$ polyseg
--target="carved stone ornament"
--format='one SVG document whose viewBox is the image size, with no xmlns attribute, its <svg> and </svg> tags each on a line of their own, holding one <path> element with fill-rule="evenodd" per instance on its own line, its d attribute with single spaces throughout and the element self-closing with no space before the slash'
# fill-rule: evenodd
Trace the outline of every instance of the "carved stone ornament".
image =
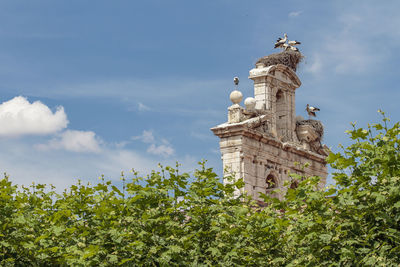
<svg viewBox="0 0 400 267">
<path fill-rule="evenodd" d="M 322 140 L 324 130 L 321 122 L 316 120 L 301 120 L 296 123 L 296 132 L 298 139 L 301 143 L 304 149 L 309 150 L 322 155 L 327 156 L 329 153 L 326 146 L 322 146 L 321 142 Z"/>
<path fill-rule="evenodd" d="M 247 124 L 248 128 L 250 128 L 263 133 L 268 133 L 270 130 L 270 128 L 268 124 L 270 123 L 269 116 L 265 115 L 260 115 L 260 116 L 250 119 L 249 119 Z"/>
</svg>

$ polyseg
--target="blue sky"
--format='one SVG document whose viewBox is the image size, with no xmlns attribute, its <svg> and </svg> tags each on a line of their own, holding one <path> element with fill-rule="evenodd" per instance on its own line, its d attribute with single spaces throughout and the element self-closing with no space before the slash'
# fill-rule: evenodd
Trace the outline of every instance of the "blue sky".
<svg viewBox="0 0 400 267">
<path fill-rule="evenodd" d="M 222 172 L 218 141 L 209 128 L 226 121 L 230 92 L 233 88 L 232 78 L 239 75 L 241 82 L 239 87 L 245 97 L 253 95 L 252 81 L 247 79 L 248 73 L 258 58 L 274 52 L 273 42 L 286 31 L 290 38 L 303 42 L 300 48 L 305 58 L 297 73 L 303 84 L 296 93 L 298 115 L 306 115 L 304 109 L 307 103 L 320 107 L 319 119 L 324 123 L 326 130 L 324 142 L 335 151 L 339 143 L 349 144 L 345 131 L 354 120 L 361 126 L 380 120 L 376 111 L 381 108 L 395 121 L 399 121 L 399 72 L 398 68 L 400 40 L 400 1 L 237 1 L 233 0 L 193 1 L 52 1 L 0 1 L 0 170 L 10 175 L 13 181 L 19 184 L 28 184 L 32 182 L 51 183 L 62 188 L 79 179 L 92 181 L 102 174 L 117 181 L 122 170 L 127 171 L 134 168 L 144 174 L 157 167 L 158 162 L 168 165 L 180 161 L 183 170 L 193 170 L 199 160 L 205 159 L 218 173 Z"/>
</svg>

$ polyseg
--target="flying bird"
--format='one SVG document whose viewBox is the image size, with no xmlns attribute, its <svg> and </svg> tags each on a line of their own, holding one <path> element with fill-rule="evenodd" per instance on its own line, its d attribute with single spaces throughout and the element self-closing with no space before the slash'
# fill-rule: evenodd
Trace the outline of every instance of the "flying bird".
<svg viewBox="0 0 400 267">
<path fill-rule="evenodd" d="M 319 111 L 320 111 L 320 109 L 316 107 L 313 107 L 308 104 L 307 105 L 306 110 L 310 118 L 310 116 L 316 117 L 316 113 L 314 112 Z"/>
<path fill-rule="evenodd" d="M 239 83 L 239 78 L 238 77 L 234 77 L 234 79 L 233 80 L 235 85 L 237 86 Z"/>
</svg>

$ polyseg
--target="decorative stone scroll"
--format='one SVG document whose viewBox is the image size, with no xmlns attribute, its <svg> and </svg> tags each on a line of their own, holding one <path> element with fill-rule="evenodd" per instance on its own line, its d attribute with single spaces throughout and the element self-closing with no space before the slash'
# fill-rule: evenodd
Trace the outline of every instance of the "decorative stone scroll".
<svg viewBox="0 0 400 267">
<path fill-rule="evenodd" d="M 301 120 L 296 122 L 296 133 L 299 140 L 304 149 L 312 151 L 325 156 L 329 155 L 329 148 L 327 151 L 327 147 L 322 145 L 321 143 L 323 136 L 324 132 L 324 128 L 321 122 L 317 120 Z"/>
</svg>

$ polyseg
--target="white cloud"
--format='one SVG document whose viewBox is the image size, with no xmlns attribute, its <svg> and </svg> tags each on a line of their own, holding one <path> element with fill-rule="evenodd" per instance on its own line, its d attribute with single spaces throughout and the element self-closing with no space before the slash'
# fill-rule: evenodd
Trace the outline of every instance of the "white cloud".
<svg viewBox="0 0 400 267">
<path fill-rule="evenodd" d="M 86 181 L 98 182 L 97 177 L 104 174 L 107 179 L 118 180 L 120 172 L 123 171 L 129 176 L 129 170 L 134 168 L 144 174 L 150 173 L 150 170 L 157 168 L 158 162 L 144 155 L 135 151 L 120 149 L 109 149 L 105 148 L 98 153 L 89 153 L 77 154 L 65 153 L 61 150 L 52 150 L 44 151 L 32 149 L 31 145 L 21 140 L 0 140 L 2 150 L 0 150 L 0 171 L 9 174 L 11 181 L 20 185 L 29 185 L 33 182 L 38 183 L 52 184 L 57 186 L 57 191 L 61 192 L 65 188 L 74 183 L 79 179 Z"/>
<path fill-rule="evenodd" d="M 90 181 L 94 183 L 98 182 L 97 177 L 104 174 L 107 179 L 115 180 L 114 183 L 118 183 L 121 171 L 125 172 L 127 178 L 131 177 L 129 172 L 132 168 L 139 172 L 141 176 L 149 174 L 151 170 L 156 170 L 159 162 L 164 166 L 175 166 L 176 159 L 182 166 L 179 172 L 193 171 L 197 166 L 199 159 L 191 156 L 157 159 L 153 156 L 149 156 L 146 152 L 141 152 L 134 150 L 103 146 L 99 153 L 81 153 L 77 154 L 65 153 L 61 150 L 49 150 L 45 151 L 33 149 L 27 139 L 9 140 L 0 139 L 0 163 L 0 172 L 5 172 L 10 175 L 10 180 L 14 183 L 21 185 L 29 186 L 32 182 L 39 183 L 52 184 L 56 186 L 58 192 L 62 192 L 62 190 L 72 184 L 76 183 L 78 178 L 86 182 Z"/>
<path fill-rule="evenodd" d="M 144 104 L 140 102 L 138 104 L 138 110 L 141 111 L 147 111 L 151 110 L 150 107 L 149 107 Z"/>
<path fill-rule="evenodd" d="M 35 147 L 40 150 L 65 150 L 75 152 L 94 152 L 96 153 L 101 151 L 100 145 L 101 141 L 97 138 L 95 133 L 91 131 L 87 131 L 67 130 L 59 135 L 59 136 L 51 140 L 46 144 L 39 144 Z"/>
<path fill-rule="evenodd" d="M 350 73 L 353 74 L 364 74 L 371 73 L 381 69 L 383 64 L 387 64 L 394 59 L 393 51 L 395 51 L 400 43 L 400 34 L 397 28 L 400 27 L 400 18 L 396 12 L 397 8 L 392 5 L 383 5 L 379 6 L 366 3 L 359 4 L 349 4 L 345 11 L 341 8 L 334 10 L 334 15 L 329 24 L 318 32 L 314 32 L 310 37 L 314 39 L 303 40 L 305 44 L 309 44 L 310 57 L 312 61 L 310 67 L 306 67 L 306 71 L 316 74 L 330 73 L 334 72 L 338 74 Z"/>
<path fill-rule="evenodd" d="M 152 144 L 148 147 L 147 152 L 151 154 L 165 157 L 172 156 L 175 152 L 172 146 L 163 144 L 158 146 L 154 144 Z"/>
<path fill-rule="evenodd" d="M 55 133 L 67 127 L 68 121 L 65 113 L 63 107 L 58 107 L 55 113 L 54 113 L 45 105 L 39 101 L 32 102 L 31 104 L 25 97 L 19 96 L 0 104 L 0 136 L 6 136 L 8 137 L 26 135 L 43 135 Z"/>
<path fill-rule="evenodd" d="M 117 142 L 113 144 L 117 149 L 121 149 L 127 146 L 130 142 L 131 141 L 119 141 L 121 142 Z"/>
<path fill-rule="evenodd" d="M 288 17 L 292 18 L 297 17 L 304 11 L 293 11 L 289 13 L 288 16 Z"/>
<path fill-rule="evenodd" d="M 319 54 L 314 54 L 314 55 L 311 60 L 312 60 L 311 64 L 306 66 L 305 70 L 314 74 L 316 74 L 322 71 L 322 64 L 321 55 Z"/>
<path fill-rule="evenodd" d="M 140 140 L 145 143 L 153 143 L 155 140 L 153 133 L 151 130 L 144 130 L 142 134 L 143 135 L 137 136 L 133 136 L 132 139 L 135 140 Z"/>
<path fill-rule="evenodd" d="M 134 140 L 139 140 L 150 145 L 147 149 L 147 153 L 159 156 L 166 157 L 173 155 L 175 152 L 174 148 L 171 145 L 166 139 L 162 138 L 160 140 L 156 140 L 151 130 L 144 130 L 142 134 L 143 135 L 131 137 Z"/>
<path fill-rule="evenodd" d="M 355 74 L 361 74 L 370 71 L 382 61 L 383 54 L 374 53 L 374 46 L 365 45 L 369 42 L 365 37 L 359 37 L 351 36 L 345 29 L 334 37 L 330 35 L 326 36 L 321 36 L 323 46 L 316 47 L 312 56 L 311 57 L 311 65 L 306 67 L 306 71 L 314 74 L 318 74 L 334 72 L 338 74 L 344 74 L 348 73 Z"/>
</svg>

